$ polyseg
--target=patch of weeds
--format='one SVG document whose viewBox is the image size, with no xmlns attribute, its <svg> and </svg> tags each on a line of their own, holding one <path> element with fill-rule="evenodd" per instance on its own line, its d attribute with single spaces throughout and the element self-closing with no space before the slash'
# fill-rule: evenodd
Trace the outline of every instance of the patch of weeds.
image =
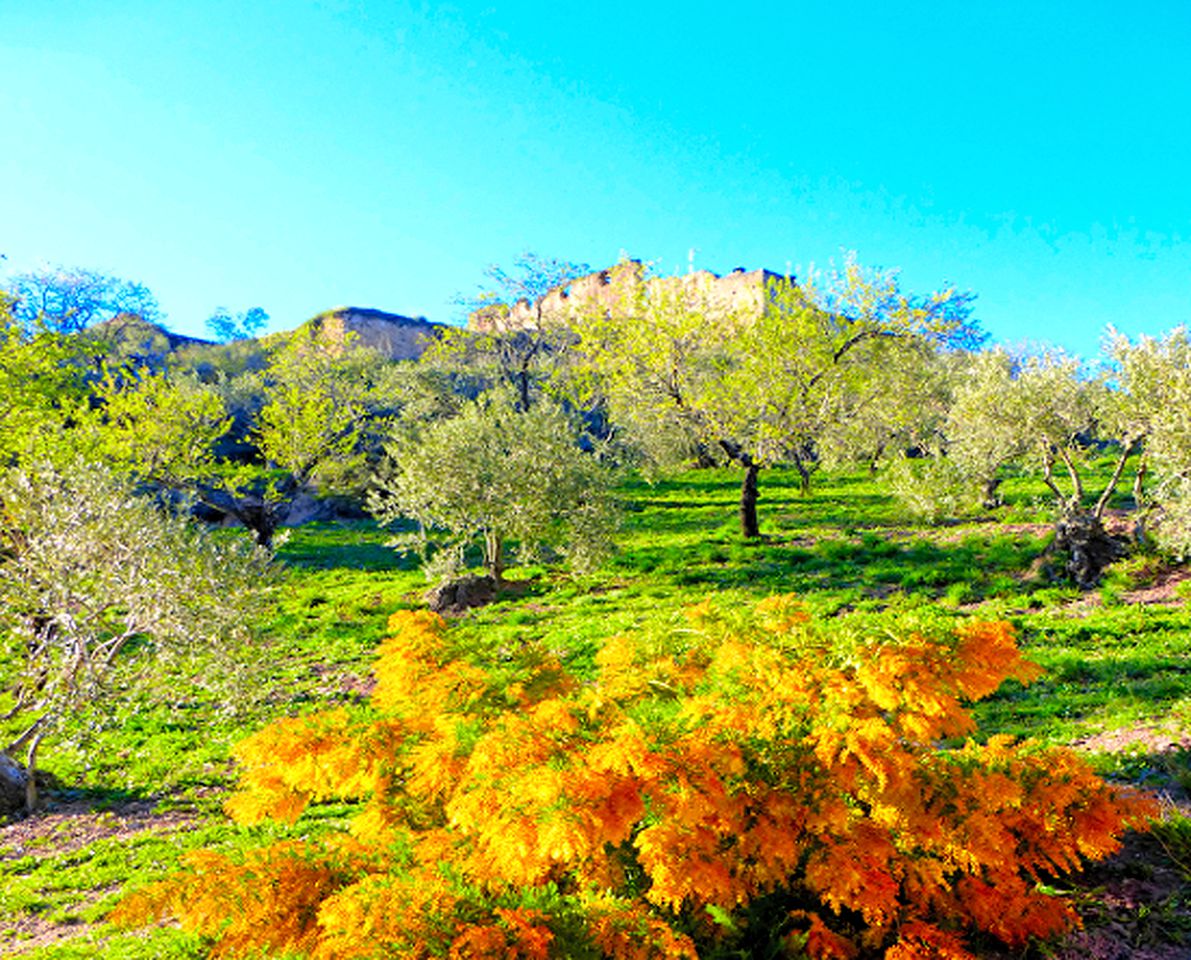
<svg viewBox="0 0 1191 960">
<path fill-rule="evenodd" d="M 1106 569 L 1102 586 L 1111 586 L 1123 591 L 1133 590 L 1154 585 L 1167 567 L 1166 561 L 1155 553 L 1142 553 L 1125 558 L 1114 563 Z"/>
<path fill-rule="evenodd" d="M 863 546 L 850 540 L 840 539 L 823 540 L 817 545 L 816 552 L 820 558 L 834 564 L 855 564 L 864 550 Z"/>
<path fill-rule="evenodd" d="M 1152 824 L 1150 832 L 1155 841 L 1159 844 L 1172 864 L 1176 866 L 1185 878 L 1191 882 L 1191 818 L 1173 807 L 1167 809 L 1163 817 Z"/>
<path fill-rule="evenodd" d="M 1034 609 L 1044 609 L 1061 607 L 1079 599 L 1083 595 L 1077 587 L 1052 586 L 1034 590 L 1030 595 L 1028 606 Z"/>
<path fill-rule="evenodd" d="M 948 605 L 959 606 L 970 603 L 976 598 L 977 594 L 972 584 L 967 582 L 957 582 L 948 586 L 940 600 Z"/>
<path fill-rule="evenodd" d="M 1181 746 L 1163 753 L 1161 760 L 1164 770 L 1174 784 L 1187 796 L 1191 796 L 1191 749 Z"/>
<path fill-rule="evenodd" d="M 1021 590 L 1021 585 L 1012 575 L 1000 574 L 989 577 L 983 588 L 982 592 L 985 596 L 995 598 L 1011 598 L 1017 596 Z"/>
<path fill-rule="evenodd" d="M 861 535 L 861 544 L 868 556 L 874 558 L 898 556 L 901 552 L 899 545 L 884 535 L 873 531 L 864 531 Z"/>
<path fill-rule="evenodd" d="M 819 597 L 808 598 L 806 602 L 808 608 L 814 616 L 822 618 L 835 616 L 863 608 L 868 600 L 862 587 L 852 587 Z"/>
<path fill-rule="evenodd" d="M 903 573 L 900 581 L 903 587 L 908 590 L 927 587 L 940 587 L 948 584 L 953 578 L 952 572 L 944 568 L 934 567 L 924 567 L 918 568 L 912 567 Z M 960 583 L 953 586 L 970 587 L 970 584 Z"/>
<path fill-rule="evenodd" d="M 1105 580 L 1100 584 L 1098 592 L 1100 603 L 1105 607 L 1118 607 L 1125 604 L 1125 594 L 1131 588 L 1116 582 Z"/>
<path fill-rule="evenodd" d="M 417 556 L 400 552 L 387 545 L 392 535 L 391 531 L 380 531 L 372 521 L 357 521 L 348 523 L 314 523 L 291 529 L 286 539 L 277 550 L 277 559 L 286 565 L 305 570 L 346 568 L 371 571 L 408 570 L 416 569 L 418 562 Z"/>
<path fill-rule="evenodd" d="M 891 559 L 882 559 L 866 564 L 863 569 L 866 580 L 879 584 L 894 585 L 905 587 L 907 579 L 913 579 L 913 573 L 905 570 L 902 565 Z"/>
<path fill-rule="evenodd" d="M 198 935 L 169 928 L 158 928 L 148 932 L 114 932 L 105 926 L 94 930 L 85 929 L 75 938 L 39 949 L 24 951 L 19 955 L 24 960 L 94 960 L 97 956 L 108 960 L 203 960 L 210 956 L 210 942 Z"/>
<path fill-rule="evenodd" d="M 505 615 L 505 622 L 511 625 L 521 625 L 532 624 L 538 621 L 541 615 L 535 611 L 520 609 L 522 610 L 513 609 Z"/>
</svg>

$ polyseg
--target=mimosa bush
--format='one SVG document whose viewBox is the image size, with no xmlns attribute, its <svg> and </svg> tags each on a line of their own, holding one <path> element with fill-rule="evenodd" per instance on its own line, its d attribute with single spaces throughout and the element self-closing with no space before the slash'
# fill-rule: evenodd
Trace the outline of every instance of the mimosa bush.
<svg viewBox="0 0 1191 960">
<path fill-rule="evenodd" d="M 310 803 L 357 799 L 360 807 L 342 836 L 274 845 L 239 856 L 202 852 L 179 874 L 125 899 L 114 918 L 129 924 L 167 915 L 213 939 L 215 956 L 241 956 L 263 948 L 319 958 L 653 958 L 657 957 L 966 958 L 983 937 L 1014 947 L 1073 928 L 1078 917 L 1047 882 L 1117 850 L 1124 830 L 1144 824 L 1151 802 L 1103 782 L 1069 751 L 968 739 L 975 726 L 964 704 L 991 694 L 1008 677 L 1027 683 L 1040 671 L 1021 656 L 1006 622 L 873 628 L 867 636 L 812 621 L 791 597 L 773 597 L 749 611 L 728 614 L 700 604 L 673 638 L 619 636 L 604 644 L 593 680 L 576 677 L 552 654 L 532 647 L 485 663 L 455 646 L 442 620 L 426 612 L 395 614 L 376 666 L 376 685 L 368 707 L 275 722 L 238 746 L 242 785 L 227 807 L 237 821 L 296 820 Z"/>
</svg>

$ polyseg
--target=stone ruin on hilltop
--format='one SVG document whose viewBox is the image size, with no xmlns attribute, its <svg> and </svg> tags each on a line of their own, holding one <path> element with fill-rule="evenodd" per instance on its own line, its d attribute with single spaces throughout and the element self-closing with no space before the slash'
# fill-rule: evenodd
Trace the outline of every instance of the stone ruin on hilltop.
<svg viewBox="0 0 1191 960">
<path fill-rule="evenodd" d="M 713 318 L 736 313 L 757 315 L 763 310 L 771 282 L 785 276 L 763 269 L 747 271 L 740 267 L 723 276 L 703 270 L 675 276 L 646 278 L 646 267 L 641 261 L 628 260 L 612 267 L 594 272 L 557 287 L 534 305 L 523 299 L 512 305 L 496 304 L 480 307 L 469 316 L 468 325 L 471 329 L 490 333 L 536 329 L 545 324 L 568 322 L 594 312 L 613 312 L 625 306 L 642 283 L 649 294 L 667 296 L 698 303 Z"/>
</svg>

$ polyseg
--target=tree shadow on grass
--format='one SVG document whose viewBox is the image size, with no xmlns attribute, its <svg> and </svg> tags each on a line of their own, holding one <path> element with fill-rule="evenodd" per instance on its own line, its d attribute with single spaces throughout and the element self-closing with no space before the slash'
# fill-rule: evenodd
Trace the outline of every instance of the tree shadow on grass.
<svg viewBox="0 0 1191 960">
<path fill-rule="evenodd" d="M 328 570 L 341 568 L 373 572 L 416 570 L 421 560 L 414 554 L 397 550 L 387 544 L 392 534 L 370 522 L 362 521 L 354 524 L 308 524 L 290 531 L 288 539 L 278 548 L 276 555 L 284 564 L 309 570 Z"/>
<path fill-rule="evenodd" d="M 970 602 L 1024 589 L 1017 575 L 1036 553 L 1037 545 L 1012 542 L 1012 538 L 973 538 L 960 544 L 939 545 L 926 540 L 897 541 L 869 531 L 856 535 L 842 533 L 807 542 L 760 541 L 752 544 L 719 537 L 685 547 L 665 544 L 639 544 L 623 552 L 613 563 L 624 570 L 670 577 L 679 585 L 714 589 L 741 588 L 767 592 L 841 591 L 860 596 L 883 598 L 895 592 L 935 600 L 953 593 L 956 601 Z"/>
</svg>

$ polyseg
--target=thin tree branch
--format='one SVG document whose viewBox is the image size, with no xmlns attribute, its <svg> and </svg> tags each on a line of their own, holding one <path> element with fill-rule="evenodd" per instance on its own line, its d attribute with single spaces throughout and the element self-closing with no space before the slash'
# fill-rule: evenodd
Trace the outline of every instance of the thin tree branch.
<svg viewBox="0 0 1191 960">
<path fill-rule="evenodd" d="M 1137 444 L 1137 440 L 1131 440 L 1123 446 L 1121 454 L 1118 458 L 1112 475 L 1109 480 L 1107 485 L 1095 504 L 1093 514 L 1097 520 L 1101 519 L 1104 511 L 1123 473 L 1127 461 L 1131 455 Z"/>
</svg>

